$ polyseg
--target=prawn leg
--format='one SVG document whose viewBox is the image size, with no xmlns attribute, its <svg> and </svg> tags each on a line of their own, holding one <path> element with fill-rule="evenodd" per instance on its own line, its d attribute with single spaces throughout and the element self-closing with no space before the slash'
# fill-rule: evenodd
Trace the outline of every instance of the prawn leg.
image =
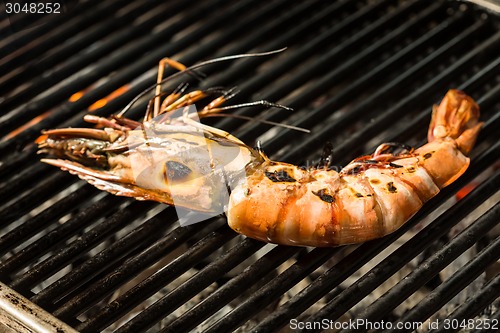
<svg viewBox="0 0 500 333">
<path fill-rule="evenodd" d="M 202 76 L 195 71 L 190 69 L 183 64 L 175 60 L 168 57 L 160 59 L 158 67 L 157 81 L 155 89 L 154 105 L 153 110 L 152 117 L 145 117 L 145 121 L 148 121 L 164 112 L 167 107 L 181 96 L 186 88 L 187 88 L 188 84 L 184 83 L 177 87 L 175 91 L 166 98 L 162 104 L 161 100 L 162 94 L 163 96 L 161 85 L 164 79 L 165 68 L 168 66 L 177 70 L 180 72 L 186 71 L 190 74 L 201 80 Z M 151 114 L 150 106 L 148 106 L 147 114 Z"/>
<path fill-rule="evenodd" d="M 181 63 L 170 58 L 166 57 L 160 60 L 158 67 L 157 82 L 155 91 L 154 106 L 153 118 L 159 115 L 160 111 L 161 97 L 161 83 L 163 79 L 164 72 L 167 65 L 171 67 L 180 71 L 184 71 L 187 67 Z M 146 121 L 148 120 L 150 119 L 146 119 Z"/>
</svg>

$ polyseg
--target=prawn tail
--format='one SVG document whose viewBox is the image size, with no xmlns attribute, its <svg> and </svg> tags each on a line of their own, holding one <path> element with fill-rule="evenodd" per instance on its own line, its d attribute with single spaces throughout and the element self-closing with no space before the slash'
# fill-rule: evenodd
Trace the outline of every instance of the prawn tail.
<svg viewBox="0 0 500 333">
<path fill-rule="evenodd" d="M 444 97 L 439 106 L 433 106 L 432 117 L 428 133 L 428 141 L 432 142 L 436 140 L 449 138 L 455 140 L 458 149 L 466 156 L 472 149 L 483 123 L 479 121 L 479 107 L 473 99 L 461 91 L 451 89 Z"/>
</svg>

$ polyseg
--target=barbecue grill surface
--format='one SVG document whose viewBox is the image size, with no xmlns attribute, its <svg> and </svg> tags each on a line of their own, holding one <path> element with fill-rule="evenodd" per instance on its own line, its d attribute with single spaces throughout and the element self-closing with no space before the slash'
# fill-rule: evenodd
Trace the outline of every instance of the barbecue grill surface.
<svg viewBox="0 0 500 333">
<path fill-rule="evenodd" d="M 183 331 L 224 332 L 235 330 L 242 332 L 302 331 L 294 323 L 365 319 L 373 323 L 426 322 L 421 331 L 434 321 L 473 319 L 484 322 L 500 319 L 498 260 L 500 255 L 498 189 L 500 65 L 500 14 L 469 3 L 446 1 L 327 1 L 245 0 L 171 1 L 90 0 L 72 2 L 65 14 L 40 16 L 36 21 L 3 16 L 0 27 L 0 176 L 0 282 L 35 305 L 30 314 L 43 310 L 60 320 L 79 332 L 179 332 Z M 89 112 L 103 117 L 116 113 L 155 81 L 158 61 L 167 56 L 188 65 L 227 55 L 277 50 L 286 47 L 286 51 L 270 56 L 249 58 L 207 66 L 200 70 L 208 77 L 201 82 L 185 77 L 193 88 L 236 87 L 239 91 L 230 104 L 264 99 L 291 107 L 295 111 L 255 108 L 238 109 L 233 113 L 311 129 L 311 134 L 230 118 L 211 120 L 207 123 L 228 131 L 252 146 L 260 140 L 263 150 L 273 159 L 305 165 L 317 163 L 326 142 L 333 144 L 333 163 L 340 167 L 384 142 L 396 141 L 419 147 L 425 141 L 432 103 L 438 103 L 450 87 L 464 90 L 479 103 L 484 126 L 472 155 L 469 171 L 430 201 L 404 227 L 387 237 L 359 245 L 327 249 L 276 246 L 245 238 L 228 229 L 224 216 L 181 228 L 172 207 L 103 193 L 72 175 L 41 163 L 34 142 L 43 129 L 88 126 L 81 118 Z M 126 115 L 139 120 L 146 108 L 147 98 L 136 103 Z M 21 307 L 2 293 L 11 308 Z"/>
</svg>

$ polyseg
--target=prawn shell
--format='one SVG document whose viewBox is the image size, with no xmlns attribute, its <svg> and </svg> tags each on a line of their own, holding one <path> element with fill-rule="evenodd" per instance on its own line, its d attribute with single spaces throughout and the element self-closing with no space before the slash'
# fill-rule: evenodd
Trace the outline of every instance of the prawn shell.
<svg viewBox="0 0 500 333">
<path fill-rule="evenodd" d="M 369 180 L 375 194 L 376 203 L 380 210 L 381 236 L 388 234 L 396 230 L 420 209 L 423 203 L 411 186 L 399 177 L 395 170 L 390 170 L 372 168 L 365 171 L 365 175 Z"/>
<path fill-rule="evenodd" d="M 338 203 L 338 214 L 340 217 L 340 224 L 339 233 L 336 238 L 335 245 L 346 244 L 350 244 L 368 240 L 382 236 L 384 234 L 380 217 L 381 213 L 379 208 L 375 199 L 375 194 L 367 179 L 362 175 L 346 176 L 342 178 L 343 184 L 342 188 L 338 191 L 336 199 Z"/>
<path fill-rule="evenodd" d="M 420 157 L 408 157 L 391 162 L 395 165 L 400 166 L 399 168 L 393 169 L 394 175 L 400 179 L 412 188 L 423 203 L 434 197 L 439 191 L 439 187 L 438 187 L 429 173 L 420 163 Z"/>
<path fill-rule="evenodd" d="M 268 242 L 290 245 L 313 246 L 330 246 L 339 234 L 340 228 L 338 221 L 338 210 L 335 203 L 326 201 L 319 198 L 318 193 L 323 193 L 326 198 L 335 193 L 338 187 L 338 174 L 334 171 L 328 171 L 311 173 L 290 165 L 280 163 L 275 167 L 266 167 L 264 172 L 258 172 L 251 174 L 232 191 L 227 214 L 229 226 L 236 231 L 253 238 Z M 281 182 L 273 179 L 269 174 L 278 171 L 286 170 L 286 174 L 291 178 Z"/>
<path fill-rule="evenodd" d="M 283 163 L 274 163 L 270 166 L 264 166 L 257 171 L 252 170 L 244 182 L 240 183 L 232 192 L 227 213 L 229 226 L 238 232 L 263 241 L 287 245 L 293 245 L 323 247 L 358 243 L 381 237 L 394 231 L 400 227 L 422 207 L 423 203 L 438 193 L 439 189 L 433 178 L 422 165 L 420 155 L 393 161 L 393 168 L 370 168 L 356 175 L 339 174 L 332 170 L 305 170 Z M 276 177 L 277 171 L 282 177 Z"/>
<path fill-rule="evenodd" d="M 439 188 L 442 188 L 450 184 L 460 177 L 467 169 L 470 163 L 470 159 L 463 154 L 458 148 L 454 140 L 436 140 L 425 145 L 415 151 L 415 153 L 419 155 L 419 165 L 425 168 L 425 169 Z"/>
</svg>

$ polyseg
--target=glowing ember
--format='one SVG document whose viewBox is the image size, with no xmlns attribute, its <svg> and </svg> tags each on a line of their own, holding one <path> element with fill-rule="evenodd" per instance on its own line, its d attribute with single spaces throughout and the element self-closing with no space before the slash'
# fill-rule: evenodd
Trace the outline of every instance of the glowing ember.
<svg viewBox="0 0 500 333">
<path fill-rule="evenodd" d="M 113 92 L 104 98 L 97 101 L 91 105 L 90 105 L 88 109 L 89 111 L 93 111 L 103 107 L 104 106 L 110 101 L 123 94 L 124 93 L 129 90 L 129 86 L 128 85 L 124 85 Z"/>
<path fill-rule="evenodd" d="M 117 89 L 107 96 L 97 101 L 88 107 L 88 111 L 93 111 L 103 107 L 104 106 L 110 101 L 124 93 L 129 90 L 129 85 L 125 85 Z M 82 98 L 89 89 L 85 89 L 85 90 L 80 91 L 73 94 L 69 99 L 70 102 L 75 102 Z"/>
</svg>

